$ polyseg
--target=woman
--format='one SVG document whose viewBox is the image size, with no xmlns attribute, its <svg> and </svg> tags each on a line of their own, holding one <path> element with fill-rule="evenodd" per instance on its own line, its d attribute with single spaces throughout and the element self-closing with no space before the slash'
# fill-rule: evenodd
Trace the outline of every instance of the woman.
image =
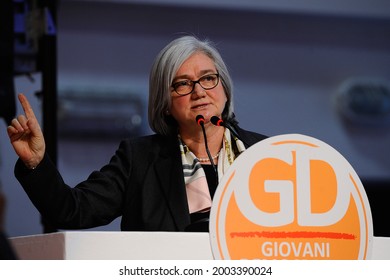
<svg viewBox="0 0 390 280">
<path fill-rule="evenodd" d="M 265 136 L 240 129 L 234 119 L 232 100 L 232 85 L 226 66 L 217 50 L 207 41 L 202 41 L 189 35 L 172 41 L 158 55 L 150 73 L 149 106 L 149 124 L 156 134 L 123 141 L 109 163 L 97 171 L 92 172 L 88 179 L 73 188 L 66 185 L 61 176 L 45 152 L 45 143 L 40 127 L 27 100 L 22 94 L 18 96 L 25 113 L 15 118 L 7 129 L 11 142 L 19 158 L 15 167 L 15 175 L 32 201 L 44 218 L 58 228 L 65 229 L 79 229 L 95 227 L 107 224 L 122 215 L 121 230 L 154 231 L 195 231 L 208 229 L 197 227 L 199 221 L 206 220 L 211 206 L 211 200 L 218 182 L 226 169 L 245 148 L 243 144 L 250 145 L 265 138 Z M 233 126 L 239 138 L 233 136 L 224 126 L 216 126 L 210 122 L 211 116 L 217 116 Z M 196 116 L 201 116 L 198 122 Z"/>
</svg>

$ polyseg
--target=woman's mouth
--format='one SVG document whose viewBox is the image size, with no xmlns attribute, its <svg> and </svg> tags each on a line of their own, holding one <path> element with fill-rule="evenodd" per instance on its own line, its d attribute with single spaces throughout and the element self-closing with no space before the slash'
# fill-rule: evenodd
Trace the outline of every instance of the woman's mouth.
<svg viewBox="0 0 390 280">
<path fill-rule="evenodd" d="M 191 108 L 197 110 L 204 109 L 209 105 L 207 104 L 199 104 L 201 105 L 194 106 Z"/>
</svg>

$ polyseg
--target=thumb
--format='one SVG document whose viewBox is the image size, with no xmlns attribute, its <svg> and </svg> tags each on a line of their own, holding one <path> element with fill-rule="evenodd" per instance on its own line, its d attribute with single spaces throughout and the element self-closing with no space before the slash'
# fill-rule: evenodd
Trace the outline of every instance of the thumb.
<svg viewBox="0 0 390 280">
<path fill-rule="evenodd" d="M 42 136 L 42 131 L 40 125 L 37 120 L 36 118 L 32 118 L 27 120 L 27 126 L 30 131 L 31 132 L 33 136 Z"/>
</svg>

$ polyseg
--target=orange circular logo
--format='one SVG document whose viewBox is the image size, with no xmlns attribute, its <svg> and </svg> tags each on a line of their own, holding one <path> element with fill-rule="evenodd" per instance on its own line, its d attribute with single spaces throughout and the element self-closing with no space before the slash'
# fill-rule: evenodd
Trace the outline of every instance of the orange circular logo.
<svg viewBox="0 0 390 280">
<path fill-rule="evenodd" d="M 325 143 L 314 138 L 296 134 L 290 134 L 272 137 L 255 144 L 237 158 L 222 179 L 215 194 L 210 216 L 210 234 L 212 251 L 215 259 L 366 259 L 370 257 L 373 235 L 371 212 L 366 194 L 362 184 L 355 171 L 342 155 Z"/>
</svg>

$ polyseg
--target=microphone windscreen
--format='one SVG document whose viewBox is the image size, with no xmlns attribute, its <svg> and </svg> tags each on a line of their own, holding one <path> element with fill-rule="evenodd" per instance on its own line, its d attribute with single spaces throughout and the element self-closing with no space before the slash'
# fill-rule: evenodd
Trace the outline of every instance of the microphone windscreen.
<svg viewBox="0 0 390 280">
<path fill-rule="evenodd" d="M 215 126 L 224 126 L 224 124 L 223 120 L 216 116 L 212 116 L 210 120 Z"/>
<path fill-rule="evenodd" d="M 205 120 L 203 116 L 204 115 L 197 115 L 196 118 L 196 122 L 199 124 L 197 125 L 201 125 L 204 124 Z"/>
</svg>

